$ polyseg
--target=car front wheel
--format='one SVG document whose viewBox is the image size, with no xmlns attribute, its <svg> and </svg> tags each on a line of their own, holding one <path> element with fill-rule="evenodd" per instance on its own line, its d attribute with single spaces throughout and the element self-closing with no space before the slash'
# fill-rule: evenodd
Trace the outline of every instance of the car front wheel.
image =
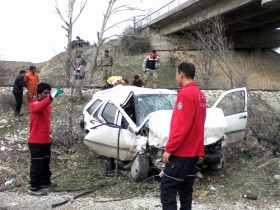
<svg viewBox="0 0 280 210">
<path fill-rule="evenodd" d="M 140 154 L 138 153 L 133 161 L 132 165 L 131 166 L 131 177 L 136 181 L 141 181 L 147 178 L 149 169 L 149 159 L 148 155 L 144 153 L 142 154 Z"/>
<path fill-rule="evenodd" d="M 219 163 L 218 163 L 211 165 L 211 168 L 214 170 L 222 170 L 224 168 L 225 162 L 225 160 L 224 153 L 220 159 Z"/>
</svg>

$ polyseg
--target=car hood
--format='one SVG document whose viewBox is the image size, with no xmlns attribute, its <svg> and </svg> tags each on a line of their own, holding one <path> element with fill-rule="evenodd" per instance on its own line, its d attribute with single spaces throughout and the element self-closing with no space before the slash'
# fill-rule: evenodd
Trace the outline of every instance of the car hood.
<svg viewBox="0 0 280 210">
<path fill-rule="evenodd" d="M 149 121 L 148 122 L 149 132 L 149 136 L 148 140 L 150 145 L 161 147 L 165 147 L 167 141 L 169 137 L 171 117 L 172 117 L 172 110 L 161 110 L 159 111 L 153 112 L 146 118 L 145 122 Z M 205 145 L 213 144 L 224 136 L 227 126 L 227 124 L 222 110 L 218 108 L 207 108 L 205 125 L 204 144 Z"/>
</svg>

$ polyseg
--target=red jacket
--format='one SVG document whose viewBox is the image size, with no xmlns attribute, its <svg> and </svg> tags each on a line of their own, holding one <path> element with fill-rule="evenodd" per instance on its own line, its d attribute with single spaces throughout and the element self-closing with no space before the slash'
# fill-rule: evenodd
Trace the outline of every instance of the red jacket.
<svg viewBox="0 0 280 210">
<path fill-rule="evenodd" d="M 204 156 L 204 126 L 206 115 L 206 100 L 204 94 L 200 91 L 195 82 L 191 82 L 186 85 L 178 92 L 178 96 L 174 108 L 171 121 L 169 139 L 166 146 L 165 151 L 175 156 L 183 157 L 187 157 Z"/>
<path fill-rule="evenodd" d="M 50 97 L 46 97 L 46 98 L 40 101 L 38 100 L 34 100 L 30 103 L 29 107 L 30 115 L 30 132 L 29 136 L 28 143 L 42 144 L 46 144 L 50 143 L 50 135 L 51 121 L 50 117 L 51 113 L 51 108 L 50 104 L 52 103 L 52 99 Z"/>
</svg>

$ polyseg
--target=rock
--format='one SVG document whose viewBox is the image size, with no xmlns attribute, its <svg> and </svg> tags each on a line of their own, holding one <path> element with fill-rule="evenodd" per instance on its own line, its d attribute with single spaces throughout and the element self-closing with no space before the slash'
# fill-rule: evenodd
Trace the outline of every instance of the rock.
<svg viewBox="0 0 280 210">
<path fill-rule="evenodd" d="M 5 171 L 9 173 L 13 173 L 14 170 L 11 168 L 3 166 L 0 166 L 0 171 L 2 174 L 2 171 Z"/>
<path fill-rule="evenodd" d="M 25 152 L 29 150 L 28 147 L 23 147 L 22 151 Z"/>
<path fill-rule="evenodd" d="M 275 181 L 280 181 L 280 175 L 274 175 L 273 178 Z"/>
<path fill-rule="evenodd" d="M 0 120 L 0 124 L 7 124 L 8 122 L 9 121 L 5 119 L 1 119 L 3 120 Z"/>
<path fill-rule="evenodd" d="M 209 191 L 203 190 L 197 190 L 199 191 L 194 191 L 193 194 L 194 197 L 201 197 L 199 198 L 204 197 L 205 197 L 209 195 Z"/>
<path fill-rule="evenodd" d="M 218 190 L 213 186 L 210 186 L 210 192 L 214 192 Z"/>
</svg>

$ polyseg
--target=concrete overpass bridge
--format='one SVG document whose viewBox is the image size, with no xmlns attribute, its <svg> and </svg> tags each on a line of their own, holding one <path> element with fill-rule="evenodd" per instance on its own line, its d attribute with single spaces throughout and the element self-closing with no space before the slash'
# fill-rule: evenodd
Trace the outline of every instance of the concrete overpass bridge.
<svg viewBox="0 0 280 210">
<path fill-rule="evenodd" d="M 193 48 L 190 43 L 185 40 L 182 35 L 191 30 L 193 26 L 203 21 L 216 16 L 221 16 L 223 20 L 226 31 L 226 35 L 233 40 L 235 48 L 275 48 L 280 47 L 280 0 L 174 0 L 156 11 L 136 22 L 136 29 L 141 33 L 150 36 L 152 44 L 156 49 L 165 48 L 170 48 L 170 37 L 179 43 L 180 41 L 179 51 L 180 47 L 186 50 Z M 161 49 L 165 51 L 169 49 Z"/>
</svg>

